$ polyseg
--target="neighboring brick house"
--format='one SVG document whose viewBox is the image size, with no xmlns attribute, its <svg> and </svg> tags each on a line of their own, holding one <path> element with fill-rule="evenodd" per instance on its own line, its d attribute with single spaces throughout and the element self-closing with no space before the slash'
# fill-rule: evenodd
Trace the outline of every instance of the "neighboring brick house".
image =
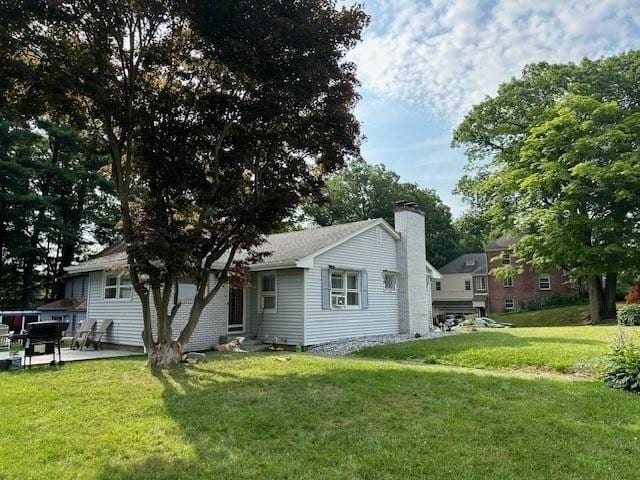
<svg viewBox="0 0 640 480">
<path fill-rule="evenodd" d="M 488 276 L 488 312 L 500 312 L 521 309 L 531 302 L 556 294 L 566 294 L 571 292 L 572 288 L 566 275 L 560 272 L 536 272 L 526 265 L 524 272 L 506 280 L 496 278 L 493 274 Z M 504 235 L 490 243 L 486 249 L 488 271 L 491 272 L 494 268 L 515 263 L 511 248 L 515 241 Z"/>
</svg>

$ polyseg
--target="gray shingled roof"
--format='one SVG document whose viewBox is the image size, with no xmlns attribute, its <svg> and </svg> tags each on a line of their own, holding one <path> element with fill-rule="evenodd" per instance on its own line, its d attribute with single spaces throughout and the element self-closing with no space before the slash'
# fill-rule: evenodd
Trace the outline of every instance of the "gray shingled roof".
<svg viewBox="0 0 640 480">
<path fill-rule="evenodd" d="M 478 274 L 487 273 L 487 265 L 486 254 L 484 253 L 476 253 L 464 254 L 451 261 L 439 269 L 441 274 L 448 274 L 467 273 Z"/>
<path fill-rule="evenodd" d="M 265 243 L 260 246 L 258 252 L 271 252 L 259 266 L 263 268 L 290 265 L 294 266 L 295 262 L 329 246 L 348 236 L 375 224 L 385 223 L 380 219 L 372 219 L 362 221 L 312 229 L 269 235 Z M 127 262 L 124 246 L 120 244 L 119 246 L 113 246 L 106 249 L 95 257 L 87 261 L 65 269 L 70 273 L 82 271 L 92 271 L 115 267 L 126 266 Z M 225 262 L 223 257 L 219 263 Z"/>
<path fill-rule="evenodd" d="M 509 249 L 518 241 L 523 237 L 519 234 L 512 234 L 510 235 L 503 235 L 489 243 L 485 250 L 487 251 L 491 251 Z"/>
</svg>

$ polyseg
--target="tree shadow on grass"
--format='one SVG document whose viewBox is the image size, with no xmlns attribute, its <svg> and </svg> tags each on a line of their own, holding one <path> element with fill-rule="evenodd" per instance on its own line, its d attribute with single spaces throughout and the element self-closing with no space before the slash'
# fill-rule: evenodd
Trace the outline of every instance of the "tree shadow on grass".
<svg viewBox="0 0 640 480">
<path fill-rule="evenodd" d="M 280 357 L 261 356 L 213 361 L 203 365 L 153 373 L 163 387 L 163 406 L 175 425 L 174 433 L 185 445 L 185 452 L 157 451 L 125 461 L 114 460 L 99 474 L 100 479 L 265 478 L 529 478 L 534 470 L 543 478 L 593 478 L 631 471 L 640 447 L 632 438 L 640 421 L 640 402 L 629 405 L 625 395 L 590 382 L 578 383 L 475 375 L 471 373 L 435 371 L 425 367 L 323 359 L 293 354 L 287 362 Z M 621 457 L 614 444 L 628 444 L 629 454 Z M 624 414 L 626 427 L 620 425 L 619 418 Z M 164 433 L 155 432 L 161 445 Z"/>
</svg>

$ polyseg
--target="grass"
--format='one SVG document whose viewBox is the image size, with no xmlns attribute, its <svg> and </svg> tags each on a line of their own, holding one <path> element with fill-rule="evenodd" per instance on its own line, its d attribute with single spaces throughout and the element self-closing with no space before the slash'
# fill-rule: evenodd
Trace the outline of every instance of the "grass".
<svg viewBox="0 0 640 480">
<path fill-rule="evenodd" d="M 580 373 L 594 376 L 601 365 L 603 357 L 606 353 L 618 330 L 618 326 L 584 326 L 580 327 L 549 327 L 521 328 L 479 331 L 459 334 L 434 340 L 410 342 L 373 347 L 362 350 L 357 355 L 367 357 L 400 360 L 408 360 L 476 368 L 513 369 L 541 369 L 564 373 Z M 640 328 L 626 327 L 632 338 L 638 336 Z"/>
<path fill-rule="evenodd" d="M 589 306 L 584 304 L 552 308 L 530 311 L 494 314 L 488 315 L 497 321 L 502 321 L 514 324 L 519 327 L 536 327 L 559 326 L 582 326 L 588 321 L 589 315 Z"/>
<path fill-rule="evenodd" d="M 292 354 L 285 356 L 256 355 L 217 357 L 208 363 L 170 372 L 150 372 L 141 359 L 118 359 L 69 364 L 59 369 L 44 367 L 25 372 L 0 372 L 0 398 L 3 440 L 0 445 L 1 478 L 109 479 L 175 479 L 179 478 L 380 479 L 395 478 L 526 479 L 637 479 L 637 460 L 640 450 L 640 397 L 610 389 L 597 382 L 563 380 L 522 374 L 476 371 L 438 366 L 425 366 L 356 359 L 333 359 Z"/>
</svg>

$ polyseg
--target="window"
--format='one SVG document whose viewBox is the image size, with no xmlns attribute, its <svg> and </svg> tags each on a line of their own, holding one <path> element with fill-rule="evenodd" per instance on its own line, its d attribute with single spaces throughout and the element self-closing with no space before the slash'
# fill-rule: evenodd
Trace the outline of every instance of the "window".
<svg viewBox="0 0 640 480">
<path fill-rule="evenodd" d="M 130 277 L 128 275 L 119 277 L 120 282 L 118 298 L 123 299 L 130 299 L 132 295 L 132 285 Z"/>
<path fill-rule="evenodd" d="M 133 290 L 130 277 L 125 274 L 121 275 L 115 274 L 105 274 L 104 291 L 104 299 L 131 299 Z"/>
<path fill-rule="evenodd" d="M 551 282 L 550 275 L 548 274 L 540 274 L 538 278 L 539 284 L 539 289 L 542 290 L 550 290 L 551 288 Z"/>
<path fill-rule="evenodd" d="M 503 280 L 503 286 L 507 288 L 509 288 L 513 287 L 513 279 L 512 277 L 508 277 Z"/>
<path fill-rule="evenodd" d="M 331 308 L 359 308 L 360 304 L 360 295 L 359 284 L 360 280 L 358 272 L 338 270 L 331 270 Z"/>
<path fill-rule="evenodd" d="M 383 272 L 384 288 L 385 291 L 396 291 L 397 287 L 397 274 L 394 272 Z"/>
<path fill-rule="evenodd" d="M 275 273 L 263 273 L 260 277 L 260 312 L 274 313 L 277 309 L 277 277 Z"/>
<path fill-rule="evenodd" d="M 503 252 L 502 255 L 502 264 L 505 265 L 509 265 L 511 264 L 511 260 L 510 253 L 508 252 Z"/>
<path fill-rule="evenodd" d="M 485 277 L 477 277 L 476 280 L 476 289 L 479 291 L 486 291 L 487 289 L 487 278 Z"/>
<path fill-rule="evenodd" d="M 505 298 L 504 303 L 505 310 L 514 310 L 514 302 L 513 298 Z"/>
<path fill-rule="evenodd" d="M 185 282 L 178 282 L 178 302 L 193 302 L 197 292 L 197 286 L 192 283 L 186 283 L 189 281 L 185 279 Z"/>
<path fill-rule="evenodd" d="M 113 299 L 117 298 L 117 293 L 118 275 L 112 274 L 108 274 L 105 278 L 104 299 Z"/>
<path fill-rule="evenodd" d="M 436 291 L 441 291 L 441 283 L 440 281 L 436 281 L 435 283 Z"/>
<path fill-rule="evenodd" d="M 471 280 L 465 280 L 465 291 L 470 291 L 471 289 Z"/>
<path fill-rule="evenodd" d="M 52 315 L 52 321 L 62 322 L 64 320 L 64 316 L 60 315 Z"/>
</svg>

